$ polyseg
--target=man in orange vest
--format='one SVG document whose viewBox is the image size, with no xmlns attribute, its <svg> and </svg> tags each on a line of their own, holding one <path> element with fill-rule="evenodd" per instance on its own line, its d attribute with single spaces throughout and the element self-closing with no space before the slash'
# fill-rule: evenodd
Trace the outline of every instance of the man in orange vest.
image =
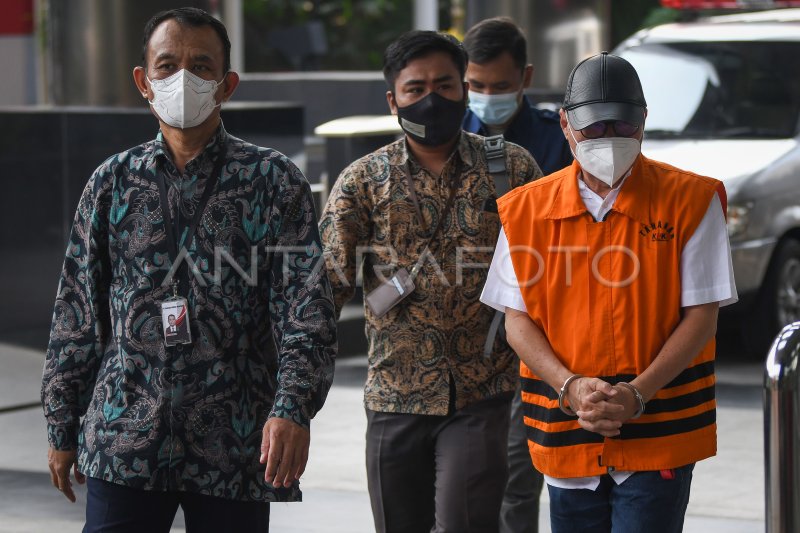
<svg viewBox="0 0 800 533">
<path fill-rule="evenodd" d="M 570 74 L 559 121 L 576 160 L 571 166 L 510 192 L 498 201 L 502 229 L 481 301 L 505 313 L 508 341 L 521 358 L 522 397 L 532 461 L 548 482 L 552 532 L 622 531 L 681 532 L 695 462 L 716 454 L 714 346 L 718 307 L 737 301 L 725 221 L 725 189 L 719 181 L 648 159 L 640 153 L 647 106 L 637 72 L 625 59 L 604 52 L 580 62 Z"/>
</svg>

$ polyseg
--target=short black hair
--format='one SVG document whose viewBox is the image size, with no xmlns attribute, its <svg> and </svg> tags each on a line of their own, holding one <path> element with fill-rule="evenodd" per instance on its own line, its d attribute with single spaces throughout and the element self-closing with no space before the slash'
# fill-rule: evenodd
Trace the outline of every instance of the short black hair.
<svg viewBox="0 0 800 533">
<path fill-rule="evenodd" d="M 231 46 L 227 31 L 223 23 L 202 9 L 191 7 L 183 7 L 159 12 L 150 19 L 146 24 L 144 28 L 142 51 L 142 60 L 145 67 L 147 62 L 147 50 L 149 42 L 156 28 L 162 23 L 168 20 L 173 19 L 182 25 L 194 27 L 200 27 L 206 25 L 211 26 L 213 30 L 217 33 L 223 45 L 224 53 L 224 62 L 225 72 L 229 71 L 231 67 L 230 60 L 230 54 Z"/>
<path fill-rule="evenodd" d="M 466 68 L 467 56 L 460 42 L 454 37 L 445 33 L 433 31 L 413 30 L 403 34 L 385 49 L 383 61 L 383 75 L 390 90 L 394 92 L 394 84 L 398 74 L 405 68 L 410 61 L 437 52 L 444 52 L 450 55 L 460 74 L 460 80 L 464 79 Z"/>
<path fill-rule="evenodd" d="M 463 44 L 469 56 L 470 61 L 477 64 L 484 64 L 495 59 L 503 53 L 508 52 L 512 57 L 516 66 L 522 70 L 527 66 L 527 60 L 526 39 L 520 28 L 509 17 L 496 17 L 481 21 L 472 27 L 465 35 Z"/>
</svg>

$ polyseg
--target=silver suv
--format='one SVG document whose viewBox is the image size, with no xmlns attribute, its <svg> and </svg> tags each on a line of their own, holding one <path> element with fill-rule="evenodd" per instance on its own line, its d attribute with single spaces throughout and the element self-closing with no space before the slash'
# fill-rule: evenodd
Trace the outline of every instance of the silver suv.
<svg viewBox="0 0 800 533">
<path fill-rule="evenodd" d="M 785 9 L 746 14 L 711 17 L 688 23 L 668 24 L 638 32 L 616 48 L 615 53 L 629 60 L 639 72 L 648 104 L 648 114 L 643 152 L 649 157 L 725 181 L 728 196 L 727 220 L 740 303 L 732 307 L 745 326 L 744 340 L 751 351 L 764 355 L 773 336 L 786 324 L 800 319 L 800 148 L 798 132 L 800 105 L 800 9 Z"/>
</svg>

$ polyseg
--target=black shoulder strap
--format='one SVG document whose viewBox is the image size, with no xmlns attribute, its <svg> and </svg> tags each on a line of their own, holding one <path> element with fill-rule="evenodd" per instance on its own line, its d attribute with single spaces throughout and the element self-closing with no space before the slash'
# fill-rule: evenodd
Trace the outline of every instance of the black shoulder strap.
<svg viewBox="0 0 800 533">
<path fill-rule="evenodd" d="M 505 141 L 503 135 L 488 136 L 484 140 L 484 148 L 488 166 L 488 170 L 494 181 L 496 197 L 498 198 L 508 192 L 511 188 L 508 173 L 506 161 Z M 487 359 L 491 357 L 493 347 L 496 336 L 500 334 L 501 338 L 505 338 L 504 318 L 505 314 L 497 310 L 491 322 L 484 346 L 483 356 Z"/>
<path fill-rule="evenodd" d="M 496 195 L 498 198 L 510 190 L 510 183 L 508 175 L 506 160 L 505 141 L 503 135 L 488 136 L 484 140 L 484 148 L 488 166 L 488 171 L 492 175 L 495 185 Z"/>
</svg>

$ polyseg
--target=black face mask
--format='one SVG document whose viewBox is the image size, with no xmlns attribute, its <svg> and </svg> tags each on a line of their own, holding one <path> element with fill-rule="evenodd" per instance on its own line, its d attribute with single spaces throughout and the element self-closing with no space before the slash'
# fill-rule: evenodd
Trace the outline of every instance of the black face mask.
<svg viewBox="0 0 800 533">
<path fill-rule="evenodd" d="M 408 135 L 421 144 L 429 146 L 436 146 L 444 144 L 453 139 L 460 129 L 466 108 L 465 100 L 457 101 L 451 100 L 432 92 L 414 104 L 397 108 L 398 121 L 402 128 Z"/>
</svg>

